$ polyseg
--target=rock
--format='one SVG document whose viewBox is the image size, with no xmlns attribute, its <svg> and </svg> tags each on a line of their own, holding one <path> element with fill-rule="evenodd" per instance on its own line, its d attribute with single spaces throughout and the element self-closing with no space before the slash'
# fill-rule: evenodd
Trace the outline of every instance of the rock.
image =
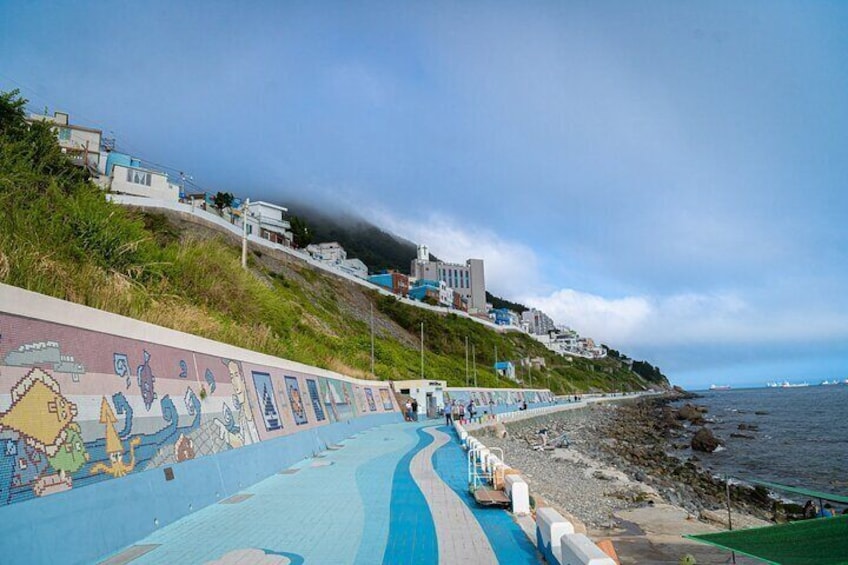
<svg viewBox="0 0 848 565">
<path fill-rule="evenodd" d="M 695 434 L 691 441 L 691 448 L 696 451 L 700 451 L 710 453 L 712 453 L 722 442 L 713 435 L 712 431 L 705 427 L 701 427 Z"/>
<path fill-rule="evenodd" d="M 738 433 L 731 433 L 730 436 L 731 438 L 744 439 L 755 439 L 755 437 L 751 435 L 744 434 Z"/>
<path fill-rule="evenodd" d="M 770 413 L 767 411 L 754 411 L 755 415 L 767 415 Z"/>
<path fill-rule="evenodd" d="M 494 435 L 499 438 L 503 439 L 507 437 L 508 433 L 506 428 L 503 423 L 497 422 L 494 426 Z"/>
<path fill-rule="evenodd" d="M 741 423 L 738 425 L 738 429 L 744 431 L 759 431 L 758 426 L 758 425 L 753 424 Z"/>
</svg>

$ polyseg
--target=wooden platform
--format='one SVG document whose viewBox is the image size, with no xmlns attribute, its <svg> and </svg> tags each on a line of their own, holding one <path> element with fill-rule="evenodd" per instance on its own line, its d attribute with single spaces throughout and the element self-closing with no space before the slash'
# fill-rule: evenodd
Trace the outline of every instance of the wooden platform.
<svg viewBox="0 0 848 565">
<path fill-rule="evenodd" d="M 479 488 L 474 491 L 474 498 L 478 504 L 486 506 L 501 506 L 505 507 L 509 506 L 511 502 L 507 495 L 503 491 L 485 488 Z"/>
</svg>

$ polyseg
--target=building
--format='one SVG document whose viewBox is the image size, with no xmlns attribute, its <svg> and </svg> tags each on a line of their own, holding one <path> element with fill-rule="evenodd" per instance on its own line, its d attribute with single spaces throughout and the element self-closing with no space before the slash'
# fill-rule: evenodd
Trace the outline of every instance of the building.
<svg viewBox="0 0 848 565">
<path fill-rule="evenodd" d="M 445 405 L 444 392 L 446 388 L 446 381 L 432 380 L 422 380 L 392 381 L 392 386 L 396 394 L 407 396 L 417 401 L 418 407 L 418 414 L 431 418 L 437 417 Z M 401 401 L 401 409 L 403 409 L 403 402 Z"/>
<path fill-rule="evenodd" d="M 63 152 L 69 156 L 73 163 L 79 166 L 85 166 L 94 172 L 100 169 L 101 153 L 102 130 L 93 129 L 80 126 L 69 123 L 69 114 L 61 112 L 55 112 L 53 116 L 33 114 L 27 119 L 30 123 L 38 121 L 45 122 L 52 124 L 57 136 L 59 144 Z"/>
<path fill-rule="evenodd" d="M 370 276 L 368 278 L 369 282 L 385 288 L 397 295 L 402 296 L 407 296 L 410 288 L 409 276 L 395 271 L 390 271 Z"/>
<path fill-rule="evenodd" d="M 494 365 L 495 372 L 500 376 L 511 380 L 516 381 L 515 365 L 509 361 L 502 361 L 500 362 L 496 362 Z"/>
<path fill-rule="evenodd" d="M 521 322 L 518 314 L 506 308 L 500 308 L 496 309 L 491 309 L 488 316 L 493 320 L 496 325 L 503 326 L 512 326 L 519 327 Z"/>
<path fill-rule="evenodd" d="M 425 301 L 425 299 L 430 298 L 433 304 L 446 307 L 453 307 L 456 293 L 446 285 L 443 281 L 426 279 L 417 279 L 412 284 L 408 294 L 409 298 L 420 301 Z"/>
<path fill-rule="evenodd" d="M 110 192 L 150 198 L 165 201 L 178 202 L 180 198 L 180 187 L 176 184 L 170 182 L 168 175 L 162 172 L 142 167 L 141 161 L 125 154 L 114 152 L 103 153 L 106 157 L 101 180 L 106 179 L 104 185 Z"/>
<path fill-rule="evenodd" d="M 348 259 L 347 254 L 343 247 L 337 242 L 324 242 L 326 243 L 311 244 L 306 247 L 306 251 L 316 260 L 326 264 L 331 265 L 340 270 L 362 279 L 368 279 L 368 271 L 367 267 L 361 260 L 354 258 Z"/>
<path fill-rule="evenodd" d="M 429 248 L 425 245 L 420 245 L 418 249 L 417 258 L 412 261 L 410 273 L 412 277 L 421 279 L 442 281 L 461 296 L 470 313 L 486 313 L 486 291 L 483 259 L 468 259 L 465 264 L 447 263 L 440 261 L 429 261 Z"/>
<path fill-rule="evenodd" d="M 521 314 L 521 321 L 527 323 L 528 332 L 537 335 L 545 335 L 549 332 L 557 329 L 553 320 L 543 312 L 534 308 L 526 311 Z"/>
<path fill-rule="evenodd" d="M 290 223 L 285 217 L 287 208 L 266 202 L 258 201 L 247 203 L 247 235 L 254 235 L 280 245 L 291 246 L 293 236 Z"/>
</svg>

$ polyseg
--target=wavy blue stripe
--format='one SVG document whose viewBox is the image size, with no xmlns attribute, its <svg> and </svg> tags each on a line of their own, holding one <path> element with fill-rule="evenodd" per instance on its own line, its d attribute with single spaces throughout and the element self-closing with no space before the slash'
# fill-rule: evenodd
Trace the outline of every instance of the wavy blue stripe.
<svg viewBox="0 0 848 565">
<path fill-rule="evenodd" d="M 396 467 L 392 481 L 392 492 L 390 512 L 390 525 L 388 541 L 383 558 L 383 563 L 389 565 L 404 565 L 408 564 L 427 565 L 438 563 L 438 548 L 434 522 L 427 501 L 415 482 L 410 471 L 410 464 L 413 457 L 433 441 L 433 437 L 419 428 L 417 432 L 419 439 L 418 444 L 402 458 Z"/>
<path fill-rule="evenodd" d="M 433 467 L 441 479 L 455 492 L 471 511 L 480 524 L 488 539 L 490 544 L 500 563 L 509 564 L 538 564 L 540 560 L 534 546 L 518 525 L 507 512 L 494 508 L 483 508 L 478 506 L 468 489 L 467 464 L 466 454 L 456 441 L 450 441 L 435 451 L 432 458 Z M 455 439 L 456 435 L 452 428 L 440 425 L 439 430 Z"/>
</svg>

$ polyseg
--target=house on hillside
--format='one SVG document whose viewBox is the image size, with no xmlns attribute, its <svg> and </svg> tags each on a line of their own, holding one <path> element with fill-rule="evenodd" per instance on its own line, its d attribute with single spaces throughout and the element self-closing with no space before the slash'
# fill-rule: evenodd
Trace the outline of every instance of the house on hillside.
<svg viewBox="0 0 848 565">
<path fill-rule="evenodd" d="M 291 247 L 293 236 L 290 223 L 286 218 L 287 208 L 266 202 L 258 201 L 247 203 L 247 235 L 254 235 L 280 245 Z M 236 224 L 241 226 L 244 217 Z"/>
<path fill-rule="evenodd" d="M 368 277 L 369 282 L 387 289 L 399 296 L 407 296 L 409 291 L 410 285 L 409 278 L 407 275 L 394 271 L 390 271 L 373 275 Z"/>
<path fill-rule="evenodd" d="M 516 377 L 515 366 L 512 362 L 508 361 L 502 361 L 500 362 L 496 362 L 494 365 L 495 372 L 500 376 L 511 380 L 516 382 Z"/>
<path fill-rule="evenodd" d="M 417 279 L 412 284 L 408 294 L 409 298 L 423 302 L 428 300 L 433 304 L 445 307 L 452 307 L 454 304 L 454 293 L 453 289 L 448 288 L 444 281 L 425 279 Z"/>
<path fill-rule="evenodd" d="M 73 163 L 79 166 L 88 168 L 94 172 L 100 169 L 102 134 L 101 130 L 71 124 L 69 120 L 69 114 L 55 111 L 53 116 L 32 114 L 26 120 L 31 123 L 38 122 L 46 122 L 52 125 L 63 153 L 67 154 Z"/>
<path fill-rule="evenodd" d="M 104 154 L 106 157 L 99 183 L 111 192 L 151 198 L 164 201 L 176 202 L 180 200 L 180 186 L 170 182 L 167 174 L 148 168 L 143 167 L 140 160 L 119 152 L 112 151 Z"/>
<path fill-rule="evenodd" d="M 306 251 L 317 261 L 330 265 L 344 272 L 352 275 L 358 278 L 364 279 L 368 279 L 368 271 L 367 267 L 361 260 L 354 258 L 348 259 L 346 250 L 337 242 L 324 242 L 326 243 L 311 244 L 306 247 Z"/>
</svg>

